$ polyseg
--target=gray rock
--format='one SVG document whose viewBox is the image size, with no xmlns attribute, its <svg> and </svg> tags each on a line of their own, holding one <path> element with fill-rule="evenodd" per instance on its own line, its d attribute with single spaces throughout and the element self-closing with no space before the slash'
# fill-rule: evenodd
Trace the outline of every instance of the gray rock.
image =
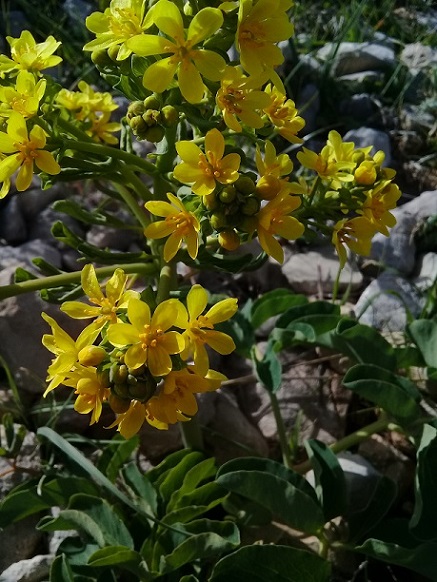
<svg viewBox="0 0 437 582">
<path fill-rule="evenodd" d="M 20 389 L 25 393 L 36 393 L 40 394 L 44 391 L 47 368 L 53 356 L 41 343 L 42 334 L 50 333 L 50 328 L 40 315 L 43 310 L 58 321 L 59 325 L 73 337 L 77 337 L 84 326 L 83 322 L 69 318 L 59 310 L 58 306 L 44 302 L 37 294 L 29 293 L 5 299 L 0 302 L 0 337 L 8 339 L 2 343 L 2 355 L 15 375 L 22 367 L 30 371 L 23 385 L 19 384 Z M 9 268 L 0 272 L 0 286 L 9 284 L 16 268 Z"/>
<path fill-rule="evenodd" d="M 344 84 L 348 87 L 351 92 L 359 92 L 369 90 L 370 88 L 374 88 L 376 84 L 383 82 L 384 78 L 384 73 L 377 71 L 367 70 L 365 71 L 338 76 L 338 81 Z"/>
<path fill-rule="evenodd" d="M 86 236 L 86 241 L 91 244 L 101 249 L 114 249 L 122 251 L 127 251 L 129 247 L 134 241 L 137 235 L 134 230 L 125 230 L 97 225 L 93 225 L 87 233 Z"/>
<path fill-rule="evenodd" d="M 423 111 L 421 107 L 408 104 L 405 104 L 401 112 L 400 118 L 403 128 L 408 131 L 420 132 L 423 135 L 427 135 L 432 129 L 436 122 L 435 116 L 428 112 Z"/>
<path fill-rule="evenodd" d="M 338 274 L 339 266 L 339 261 L 334 249 L 332 246 L 324 246 L 313 248 L 307 252 L 302 252 L 291 256 L 283 266 L 283 273 L 291 287 L 298 293 L 311 294 L 318 294 L 321 292 L 325 295 L 332 293 L 334 284 Z M 351 266 L 346 264 L 340 275 L 340 289 L 344 289 L 350 286 L 352 292 L 356 291 L 363 285 L 363 276 L 356 266 Z"/>
<path fill-rule="evenodd" d="M 62 262 L 60 252 L 49 243 L 44 240 L 36 239 L 25 243 L 17 247 L 9 246 L 0 246 L 0 270 L 4 269 L 8 269 L 19 266 L 32 271 L 36 271 L 35 266 L 31 260 L 37 257 L 41 257 L 57 268 L 61 267 Z"/>
<path fill-rule="evenodd" d="M 437 49 L 431 47 L 418 42 L 415 43 L 406 44 L 400 54 L 400 61 L 411 70 L 421 70 L 437 64 Z"/>
<path fill-rule="evenodd" d="M 25 191 L 18 194 L 17 197 L 18 203 L 22 213 L 26 220 L 34 222 L 36 216 L 40 214 L 46 207 L 54 201 L 63 197 L 65 197 L 65 192 L 66 188 L 65 184 L 59 183 L 48 189 L 44 190 L 38 185 L 32 185 L 32 187 Z"/>
<path fill-rule="evenodd" d="M 35 239 L 39 238 L 47 240 L 54 240 L 54 244 L 60 248 L 65 248 L 66 245 L 53 239 L 51 232 L 53 225 L 57 222 L 61 222 L 73 232 L 79 236 L 84 236 L 83 225 L 73 218 L 63 213 L 56 211 L 51 207 L 47 207 L 38 214 L 38 220 L 34 220 L 29 227 L 29 239 Z"/>
<path fill-rule="evenodd" d="M 320 93 L 318 87 L 312 83 L 307 83 L 302 89 L 299 95 L 296 105 L 300 116 L 304 118 L 305 122 L 305 126 L 302 132 L 302 135 L 306 135 L 314 131 L 317 127 L 316 120 L 320 110 Z"/>
<path fill-rule="evenodd" d="M 351 117 L 358 122 L 368 122 L 373 119 L 379 121 L 380 116 L 379 107 L 374 98 L 367 93 L 359 93 L 341 101 L 339 105 L 339 113 L 343 115 Z"/>
<path fill-rule="evenodd" d="M 391 212 L 397 218 L 397 223 L 391 230 L 390 237 L 385 237 L 379 233 L 373 238 L 371 253 L 371 258 L 405 275 L 410 275 L 415 267 L 415 246 L 413 238 L 413 231 L 420 223 L 428 218 L 437 214 L 437 190 L 424 192 L 419 196 L 406 203 Z"/>
<path fill-rule="evenodd" d="M 437 253 L 433 252 L 429 252 L 419 258 L 417 266 L 417 273 L 412 282 L 416 286 L 421 290 L 425 291 L 431 287 L 436 281 L 437 277 Z"/>
<path fill-rule="evenodd" d="M 28 233 L 25 219 L 24 217 L 17 196 L 10 196 L 4 203 L 0 211 L 0 238 L 10 244 L 19 244 L 27 241 Z"/>
<path fill-rule="evenodd" d="M 385 154 L 384 166 L 390 166 L 392 159 L 391 145 L 389 137 L 385 132 L 368 127 L 360 127 L 360 128 L 348 131 L 343 138 L 343 141 L 350 141 L 354 142 L 356 147 L 366 147 L 372 145 L 373 147 L 372 153 L 375 153 L 381 149 Z"/>
<path fill-rule="evenodd" d="M 13 564 L 0 575 L 0 582 L 40 582 L 44 580 L 48 577 L 53 556 L 49 555 L 38 555 L 26 560 L 22 560 Z"/>
<path fill-rule="evenodd" d="M 367 287 L 360 297 L 355 307 L 355 313 L 360 322 L 374 327 L 382 331 L 393 332 L 404 330 L 407 323 L 407 309 L 415 318 L 419 315 L 424 305 L 424 299 L 418 292 L 414 285 L 404 278 L 385 271 Z"/>
<path fill-rule="evenodd" d="M 337 43 L 326 43 L 317 53 L 317 57 L 323 61 L 333 60 L 332 67 L 332 73 L 337 76 L 355 73 L 370 70 L 383 71 L 393 69 L 396 65 L 396 59 L 394 50 L 384 45 L 372 42 L 357 43 L 353 42 L 343 42 L 338 45 Z"/>
</svg>

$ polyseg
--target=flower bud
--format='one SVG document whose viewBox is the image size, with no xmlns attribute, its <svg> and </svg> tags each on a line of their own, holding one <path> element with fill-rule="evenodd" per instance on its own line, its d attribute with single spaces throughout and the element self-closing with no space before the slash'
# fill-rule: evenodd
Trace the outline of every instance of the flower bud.
<svg viewBox="0 0 437 582">
<path fill-rule="evenodd" d="M 161 110 L 161 122 L 164 127 L 171 127 L 177 124 L 179 120 L 179 114 L 176 108 L 171 105 L 165 105 Z"/>
<path fill-rule="evenodd" d="M 237 180 L 233 185 L 238 191 L 245 195 L 247 195 L 252 194 L 255 190 L 256 186 L 255 183 L 250 177 L 246 176 L 240 176 Z"/>
<path fill-rule="evenodd" d="M 214 192 L 202 197 L 204 206 L 209 210 L 211 211 L 215 210 L 218 206 L 218 202 L 216 196 Z"/>
<path fill-rule="evenodd" d="M 145 111 L 144 105 L 142 101 L 134 101 L 128 106 L 127 113 L 127 119 L 131 119 L 137 116 L 142 116 Z"/>
<path fill-rule="evenodd" d="M 221 230 L 227 226 L 227 221 L 226 217 L 223 212 L 217 211 L 211 215 L 210 219 L 210 223 L 213 228 L 217 231 Z"/>
<path fill-rule="evenodd" d="M 281 183 L 279 179 L 271 175 L 264 175 L 259 181 L 256 186 L 256 194 L 262 199 L 266 200 L 270 200 L 274 198 L 279 192 L 281 188 Z"/>
<path fill-rule="evenodd" d="M 102 363 L 106 356 L 107 355 L 105 349 L 102 347 L 93 345 L 89 345 L 81 349 L 78 354 L 78 360 L 81 365 L 86 366 L 97 366 Z"/>
<path fill-rule="evenodd" d="M 249 235 L 253 235 L 254 231 L 257 229 L 258 223 L 258 222 L 255 216 L 245 216 L 239 225 L 239 229 L 244 232 L 248 233 Z"/>
<path fill-rule="evenodd" d="M 111 392 L 108 399 L 109 404 L 114 413 L 121 414 L 125 412 L 129 409 L 131 401 L 128 399 L 121 398 L 112 392 Z"/>
<path fill-rule="evenodd" d="M 131 398 L 142 401 L 143 402 L 149 400 L 154 394 L 156 390 L 157 382 L 150 375 L 144 380 L 138 381 L 135 386 L 129 385 L 129 394 Z"/>
<path fill-rule="evenodd" d="M 153 109 L 147 109 L 145 113 L 143 113 L 142 117 L 148 126 L 149 127 L 153 127 L 159 124 L 161 120 L 161 113 L 159 110 Z"/>
<path fill-rule="evenodd" d="M 238 235 L 235 231 L 231 230 L 224 230 L 219 233 L 218 240 L 220 245 L 225 249 L 229 251 L 233 251 L 237 249 L 240 245 L 241 241 Z"/>
<path fill-rule="evenodd" d="M 113 393 L 118 397 L 122 399 L 130 399 L 129 389 L 127 384 L 121 383 L 117 383 L 112 386 L 111 391 Z"/>
<path fill-rule="evenodd" d="M 161 126 L 157 125 L 156 126 L 148 128 L 144 135 L 145 135 L 144 139 L 146 139 L 151 142 L 154 143 L 160 142 L 164 137 L 165 135 L 165 130 Z"/>
<path fill-rule="evenodd" d="M 91 53 L 91 61 L 98 67 L 103 68 L 108 67 L 113 65 L 113 61 L 112 60 L 109 56 L 107 50 L 96 50 Z"/>
<path fill-rule="evenodd" d="M 260 209 L 260 201 L 254 196 L 249 196 L 244 203 L 241 208 L 242 213 L 246 216 L 252 216 L 258 213 Z"/>
<path fill-rule="evenodd" d="M 236 199 L 237 195 L 237 191 L 235 187 L 231 186 L 228 186 L 222 190 L 219 195 L 219 198 L 221 202 L 225 204 L 229 204 L 233 202 Z"/>
<path fill-rule="evenodd" d="M 110 59 L 114 62 L 116 63 L 119 50 L 120 47 L 117 45 L 113 45 L 107 49 L 107 53 Z"/>
<path fill-rule="evenodd" d="M 145 110 L 146 109 L 152 109 L 159 110 L 161 106 L 160 100 L 154 95 L 151 95 L 146 98 L 145 98 L 143 102 Z"/>
</svg>

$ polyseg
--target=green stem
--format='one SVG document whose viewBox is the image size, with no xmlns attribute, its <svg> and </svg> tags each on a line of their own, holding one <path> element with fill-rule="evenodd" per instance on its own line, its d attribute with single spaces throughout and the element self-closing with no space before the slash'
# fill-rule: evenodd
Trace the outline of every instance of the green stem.
<svg viewBox="0 0 437 582">
<path fill-rule="evenodd" d="M 201 451 L 205 450 L 201 428 L 197 416 L 192 417 L 190 421 L 184 422 L 179 423 L 183 444 L 185 448 Z"/>
<path fill-rule="evenodd" d="M 149 222 L 147 216 L 143 210 L 138 204 L 137 201 L 131 193 L 128 188 L 118 183 L 114 182 L 115 187 L 134 216 L 135 216 L 144 230 L 148 226 Z"/>
<path fill-rule="evenodd" d="M 135 173 L 134 171 L 125 166 L 119 169 L 123 176 L 130 184 L 139 195 L 143 201 L 148 201 L 154 199 L 154 195 L 147 187 L 142 181 Z"/>
<path fill-rule="evenodd" d="M 171 290 L 176 288 L 176 264 L 172 262 L 167 263 L 163 262 L 159 276 L 158 286 L 156 299 L 157 303 L 160 303 L 168 298 Z"/>
<path fill-rule="evenodd" d="M 76 284 L 81 282 L 81 271 L 76 271 L 71 273 L 66 273 L 34 279 L 0 287 L 0 300 L 26 293 L 38 291 L 45 289 L 59 287 L 71 284 Z M 128 274 L 141 274 L 147 276 L 151 276 L 156 275 L 156 266 L 151 262 L 145 263 L 130 263 L 97 268 L 95 270 L 98 278 L 104 278 L 112 275 L 116 268 L 121 268 Z"/>
<path fill-rule="evenodd" d="M 367 439 L 372 435 L 389 429 L 392 430 L 400 431 L 400 427 L 394 423 L 383 414 L 378 420 L 358 430 L 330 445 L 330 449 L 336 454 L 348 449 L 358 444 Z M 294 467 L 292 469 L 301 474 L 308 472 L 312 467 L 311 462 L 308 460 Z"/>
<path fill-rule="evenodd" d="M 289 468 L 293 467 L 292 466 L 292 462 L 284 423 L 281 413 L 278 400 L 275 394 L 268 391 L 272 408 L 273 413 L 275 418 L 282 455 L 284 465 Z"/>
<path fill-rule="evenodd" d="M 340 279 L 342 271 L 342 267 L 340 264 L 337 274 L 334 284 L 333 288 L 332 299 L 332 303 L 336 302 L 338 296 Z"/>
<path fill-rule="evenodd" d="M 158 171 L 154 164 L 150 163 L 136 155 L 119 149 L 104 145 L 100 143 L 75 140 L 64 139 L 61 144 L 65 149 L 69 149 L 102 156 L 123 161 L 130 165 L 137 167 L 148 175 L 155 175 Z"/>
</svg>

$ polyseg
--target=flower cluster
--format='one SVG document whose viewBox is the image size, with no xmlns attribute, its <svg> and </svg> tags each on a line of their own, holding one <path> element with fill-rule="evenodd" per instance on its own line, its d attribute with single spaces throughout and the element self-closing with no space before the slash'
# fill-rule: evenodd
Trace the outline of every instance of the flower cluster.
<svg viewBox="0 0 437 582">
<path fill-rule="evenodd" d="M 317 174 L 316 186 L 310 194 L 319 198 L 318 203 L 323 206 L 325 213 L 334 207 L 336 212 L 331 212 L 333 218 L 338 215 L 339 208 L 344 216 L 336 220 L 332 230 L 332 240 L 340 259 L 340 265 L 344 266 L 347 259 L 346 246 L 359 255 L 368 255 L 370 251 L 371 241 L 375 233 L 379 232 L 386 236 L 390 235 L 388 228 L 396 225 L 396 219 L 390 211 L 395 208 L 401 193 L 397 185 L 392 182 L 395 175 L 395 171 L 382 165 L 384 161 L 384 154 L 381 150 L 371 155 L 372 147 L 356 148 L 353 142 L 343 142 L 337 131 L 330 131 L 326 144 L 319 154 L 305 148 L 296 155 L 300 163 Z M 302 192 L 302 185 L 294 183 L 290 185 L 293 192 Z M 330 218 L 329 213 L 325 218 Z"/>
<path fill-rule="evenodd" d="M 186 297 L 186 306 L 178 299 L 168 298 L 152 308 L 135 291 L 127 289 L 127 277 L 122 269 L 117 269 L 106 283 L 104 292 L 99 284 L 94 267 L 88 263 L 81 272 L 82 287 L 90 302 L 66 301 L 60 308 L 72 318 L 93 320 L 74 341 L 51 317 L 43 312 L 43 317 L 50 326 L 52 334 L 43 335 L 43 345 L 55 355 L 48 371 L 48 385 L 45 395 L 60 385 L 73 387 L 77 396 L 74 407 L 77 412 L 84 414 L 91 413 L 91 424 L 99 421 L 105 401 L 117 416 L 112 426 L 117 426 L 122 435 L 128 438 L 137 432 L 145 420 L 160 430 L 178 421 L 188 421 L 198 411 L 195 393 L 216 390 L 226 377 L 210 368 L 207 346 L 221 354 L 230 354 L 236 347 L 230 336 L 214 328 L 234 315 L 237 309 L 237 300 L 232 298 L 223 299 L 208 309 L 208 293 L 199 285 L 193 285 Z"/>
</svg>

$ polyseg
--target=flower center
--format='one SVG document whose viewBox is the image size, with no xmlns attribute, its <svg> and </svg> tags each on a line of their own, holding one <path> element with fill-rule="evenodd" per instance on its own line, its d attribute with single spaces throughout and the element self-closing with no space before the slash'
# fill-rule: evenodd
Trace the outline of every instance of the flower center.
<svg viewBox="0 0 437 582">
<path fill-rule="evenodd" d="M 178 214 L 166 217 L 165 221 L 173 225 L 173 227 L 178 234 L 182 236 L 188 234 L 191 229 L 193 224 L 193 220 L 191 215 L 187 212 L 182 212 Z"/>
<path fill-rule="evenodd" d="M 142 30 L 139 19 L 133 10 L 129 8 L 116 8 L 114 11 L 114 16 L 109 17 L 108 27 L 113 34 L 121 39 L 127 39 L 141 33 Z"/>
<path fill-rule="evenodd" d="M 156 347 L 160 337 L 164 334 L 163 330 L 160 328 L 152 329 L 150 325 L 146 324 L 143 328 L 143 332 L 139 334 L 140 341 L 143 349 L 145 350 L 150 347 Z"/>
<path fill-rule="evenodd" d="M 25 163 L 33 162 L 34 159 L 38 157 L 37 146 L 32 141 L 26 140 L 21 143 L 14 142 L 14 146 L 19 153 L 18 155 L 20 160 Z"/>
</svg>

